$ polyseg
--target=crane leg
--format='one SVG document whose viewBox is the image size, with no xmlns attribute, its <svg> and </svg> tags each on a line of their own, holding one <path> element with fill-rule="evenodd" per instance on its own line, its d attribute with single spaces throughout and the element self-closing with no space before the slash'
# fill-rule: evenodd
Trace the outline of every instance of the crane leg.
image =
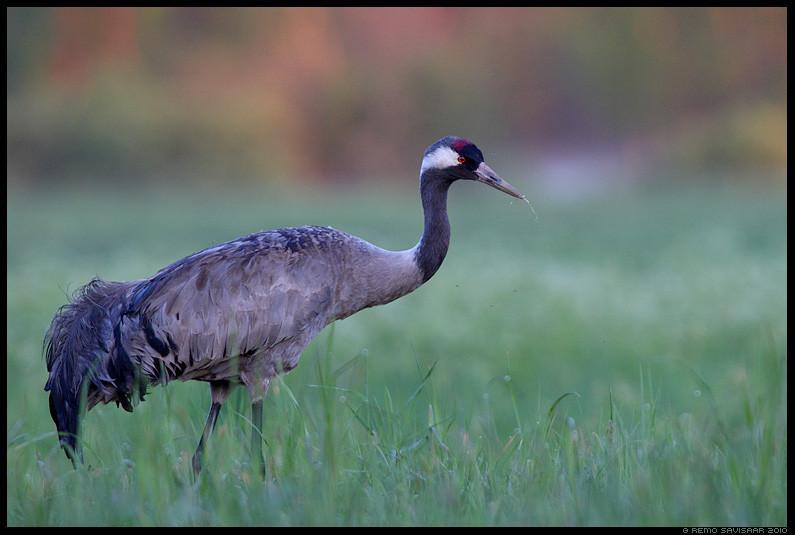
<svg viewBox="0 0 795 535">
<path fill-rule="evenodd" d="M 253 425 L 252 429 L 251 448 L 252 462 L 257 462 L 262 478 L 266 478 L 266 465 L 262 449 L 262 444 L 263 438 L 262 434 L 263 406 L 263 399 L 268 390 L 270 379 L 265 379 L 256 382 L 252 385 L 247 384 L 252 403 L 252 421 Z"/>
<path fill-rule="evenodd" d="M 197 479 L 202 467 L 202 460 L 205 444 L 214 429 L 222 405 L 229 393 L 230 385 L 228 381 L 215 381 L 210 382 L 212 403 L 204 428 L 201 438 L 192 459 L 192 465 L 194 476 Z"/>
<path fill-rule="evenodd" d="M 251 449 L 254 462 L 258 462 L 260 473 L 264 479 L 266 476 L 266 467 L 262 449 L 262 418 L 263 400 L 261 399 L 252 403 L 252 421 L 254 425 L 252 432 Z"/>
</svg>

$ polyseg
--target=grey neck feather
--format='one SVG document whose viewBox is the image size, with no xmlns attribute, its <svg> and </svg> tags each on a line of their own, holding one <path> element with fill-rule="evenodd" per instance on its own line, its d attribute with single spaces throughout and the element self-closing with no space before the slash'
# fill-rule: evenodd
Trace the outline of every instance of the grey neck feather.
<svg viewBox="0 0 795 535">
<path fill-rule="evenodd" d="M 446 208 L 447 192 L 452 181 L 442 170 L 430 169 L 422 173 L 420 190 L 424 215 L 424 232 L 418 243 L 411 249 L 400 251 L 385 250 L 357 239 L 357 252 L 353 257 L 347 276 L 343 277 L 334 319 L 344 318 L 361 309 L 390 302 L 411 292 L 431 278 L 439 268 L 447 252 L 450 238 L 450 228 Z"/>
<path fill-rule="evenodd" d="M 450 227 L 447 212 L 447 194 L 452 181 L 443 171 L 436 169 L 427 169 L 422 173 L 420 189 L 422 204 L 424 212 L 424 232 L 415 250 L 415 261 L 422 274 L 422 283 L 430 279 L 440 267 L 446 255 L 449 246 L 450 236 Z"/>
</svg>

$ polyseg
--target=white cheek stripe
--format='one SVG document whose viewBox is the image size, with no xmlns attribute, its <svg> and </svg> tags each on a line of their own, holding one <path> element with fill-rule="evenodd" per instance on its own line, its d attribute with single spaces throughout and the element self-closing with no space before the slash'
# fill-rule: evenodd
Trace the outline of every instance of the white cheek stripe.
<svg viewBox="0 0 795 535">
<path fill-rule="evenodd" d="M 442 169 L 458 165 L 459 163 L 457 159 L 459 155 L 453 149 L 443 146 L 438 148 L 423 158 L 421 169 L 421 174 L 427 169 L 433 168 L 438 169 Z"/>
</svg>

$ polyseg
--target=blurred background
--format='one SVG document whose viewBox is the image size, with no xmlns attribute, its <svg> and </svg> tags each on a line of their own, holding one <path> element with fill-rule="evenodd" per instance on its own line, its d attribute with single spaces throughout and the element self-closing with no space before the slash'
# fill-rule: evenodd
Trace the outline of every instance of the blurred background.
<svg viewBox="0 0 795 535">
<path fill-rule="evenodd" d="M 173 180 L 274 183 L 289 181 L 332 183 L 339 180 L 391 181 L 414 177 L 424 147 L 448 133 L 473 138 L 493 159 L 509 157 L 542 178 L 586 167 L 612 177 L 620 173 L 637 178 L 659 177 L 662 170 L 746 173 L 747 180 L 784 180 L 786 165 L 786 10 L 782 8 L 644 8 L 640 9 L 524 8 L 142 8 L 12 8 L 7 11 L 7 140 L 9 181 L 24 186 L 76 180 L 142 182 Z"/>
<path fill-rule="evenodd" d="M 332 8 L 7 8 L 7 518 L 9 524 L 471 524 L 786 525 L 787 486 L 787 11 L 783 8 Z M 368 309 L 325 330 L 305 351 L 300 366 L 272 387 L 265 405 L 266 454 L 277 482 L 257 487 L 246 463 L 248 403 L 243 392 L 233 393 L 209 449 L 210 485 L 190 486 L 188 466 L 209 404 L 209 391 L 195 382 L 154 389 L 133 415 L 111 406 L 95 407 L 84 422 L 89 471 L 73 472 L 58 447 L 47 405 L 42 340 L 52 316 L 74 290 L 96 276 L 109 280 L 138 280 L 195 251 L 263 229 L 310 224 L 331 225 L 389 249 L 411 248 L 423 229 L 417 177 L 424 148 L 446 134 L 473 139 L 494 169 L 529 197 L 539 217 L 505 195 L 476 184 L 456 184 L 450 191 L 451 246 L 442 269 L 425 286 L 389 305 Z"/>
</svg>

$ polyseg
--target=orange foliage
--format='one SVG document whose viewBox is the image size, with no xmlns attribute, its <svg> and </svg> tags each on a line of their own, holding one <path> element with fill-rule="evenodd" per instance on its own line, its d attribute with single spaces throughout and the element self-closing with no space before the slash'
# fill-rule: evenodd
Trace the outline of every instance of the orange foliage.
<svg viewBox="0 0 795 535">
<path fill-rule="evenodd" d="M 35 11 L 9 10 L 9 60 L 14 68 L 9 76 L 9 98 L 23 105 L 27 94 L 55 94 L 68 110 L 70 100 L 90 100 L 105 91 L 102 80 L 115 79 L 129 91 L 119 96 L 148 119 L 144 123 L 161 130 L 185 124 L 181 151 L 200 160 L 210 139 L 218 139 L 220 147 L 236 147 L 236 162 L 249 162 L 257 172 L 326 176 L 347 172 L 389 175 L 407 168 L 403 159 L 439 136 L 454 133 L 493 143 L 538 147 L 627 142 L 678 127 L 692 114 L 699 117 L 725 115 L 736 107 L 786 110 L 786 9 L 779 8 L 388 8 L 57 8 Z M 95 117 L 107 114 L 108 129 L 125 128 L 114 108 L 96 109 Z M 55 111 L 46 118 L 54 132 L 65 116 Z M 29 128 L 15 143 L 36 143 L 36 132 Z M 47 65 L 44 78 L 33 76 L 41 62 Z M 156 163 L 159 143 L 151 143 L 152 161 Z M 9 120 L 9 137 L 16 136 L 16 122 Z"/>
</svg>

